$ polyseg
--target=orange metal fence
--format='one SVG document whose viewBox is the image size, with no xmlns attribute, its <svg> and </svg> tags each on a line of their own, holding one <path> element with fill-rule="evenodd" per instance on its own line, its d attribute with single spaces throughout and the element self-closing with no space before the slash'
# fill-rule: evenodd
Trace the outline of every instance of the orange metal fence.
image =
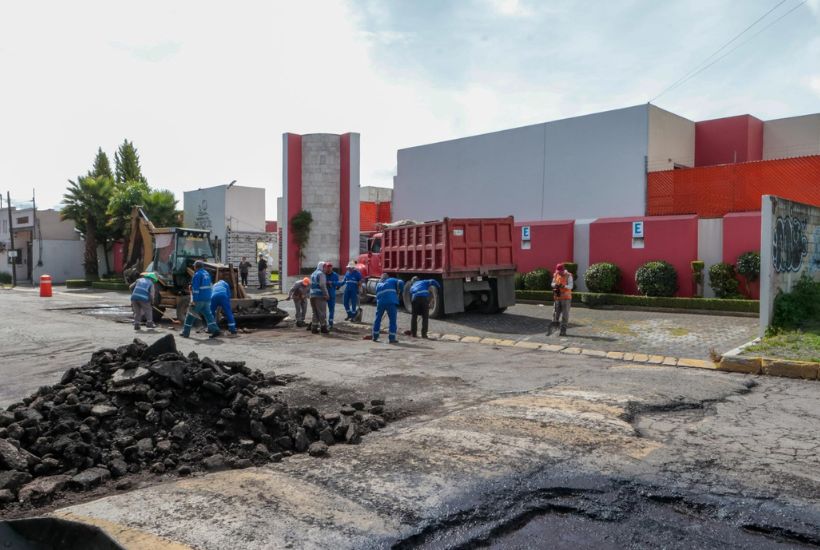
<svg viewBox="0 0 820 550">
<path fill-rule="evenodd" d="M 647 179 L 647 216 L 696 214 L 702 217 L 721 217 L 727 213 L 759 210 L 761 206 L 761 195 L 770 194 L 801 202 L 820 206 L 820 155 L 794 158 L 655 172 L 649 172 Z"/>
<path fill-rule="evenodd" d="M 375 203 L 377 202 L 362 201 L 360 204 L 360 231 L 375 231 L 378 223 L 389 223 L 391 220 L 391 203 L 387 202 Z"/>
</svg>

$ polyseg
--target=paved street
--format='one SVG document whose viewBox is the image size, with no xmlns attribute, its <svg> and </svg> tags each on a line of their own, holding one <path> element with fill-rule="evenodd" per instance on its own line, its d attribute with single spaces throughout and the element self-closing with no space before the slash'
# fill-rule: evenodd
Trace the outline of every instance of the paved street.
<svg viewBox="0 0 820 550">
<path fill-rule="evenodd" d="M 315 336 L 287 325 L 231 338 L 209 341 L 202 335 L 178 342 L 179 350 L 222 359 L 244 359 L 252 367 L 297 377 L 289 385 L 276 389 L 292 404 L 312 404 L 324 412 L 354 399 L 384 398 L 390 423 L 385 429 L 367 435 L 358 446 L 334 445 L 325 460 L 299 455 L 268 466 L 177 479 L 173 474 L 102 499 L 62 507 L 53 513 L 102 525 L 129 548 L 261 549 L 266 548 L 445 548 L 483 545 L 508 548 L 554 547 L 559 548 L 785 548 L 820 544 L 820 434 L 820 400 L 815 382 L 646 365 L 521 349 L 432 341 L 406 341 L 397 346 L 361 340 L 361 332 L 345 326 L 331 336 Z M 83 363 L 92 349 L 128 343 L 135 333 L 127 323 L 116 322 L 124 296 L 111 293 L 58 293 L 49 301 L 29 292 L 0 290 L 0 316 L 8 320 L 25 311 L 27 323 L 0 323 L 0 337 L 5 342 L 0 403 L 6 405 L 43 384 L 53 383 L 63 369 Z M 515 306 L 509 319 L 538 319 L 543 307 Z M 140 336 L 148 342 L 170 330 L 168 326 Z M 437 325 L 436 330 L 464 325 L 451 320 Z M 627 315 L 633 324 L 649 321 Z"/>
</svg>

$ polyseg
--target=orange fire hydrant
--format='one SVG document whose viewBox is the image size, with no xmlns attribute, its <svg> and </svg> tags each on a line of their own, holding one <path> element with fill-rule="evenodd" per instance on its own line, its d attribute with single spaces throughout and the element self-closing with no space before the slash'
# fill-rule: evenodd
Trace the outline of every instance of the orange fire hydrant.
<svg viewBox="0 0 820 550">
<path fill-rule="evenodd" d="M 52 297 L 52 279 L 50 275 L 40 275 L 40 297 Z"/>
</svg>

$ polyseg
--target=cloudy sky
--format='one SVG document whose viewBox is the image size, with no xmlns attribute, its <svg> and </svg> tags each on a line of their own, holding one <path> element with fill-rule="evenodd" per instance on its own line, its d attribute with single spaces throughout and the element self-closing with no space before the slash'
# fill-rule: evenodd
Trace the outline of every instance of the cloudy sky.
<svg viewBox="0 0 820 550">
<path fill-rule="evenodd" d="M 0 5 L 0 191 L 10 190 L 14 200 L 27 199 L 36 188 L 39 206 L 57 206 L 68 179 L 88 170 L 98 145 L 111 154 L 124 137 L 135 142 L 150 184 L 176 192 L 230 182 L 267 188 L 267 217 L 275 218 L 275 199 L 281 192 L 281 133 L 359 131 L 362 145 L 362 185 L 391 186 L 398 148 L 647 102 L 682 77 L 771 8 L 778 6 L 766 19 L 720 52 L 729 55 L 654 101 L 658 105 L 695 120 L 745 113 L 768 119 L 820 111 L 820 0 L 749 0 L 595 0 L 579 1 L 514 0 L 212 1 L 28 0 Z M 769 23 L 796 6 L 796 10 L 757 35 Z"/>
</svg>

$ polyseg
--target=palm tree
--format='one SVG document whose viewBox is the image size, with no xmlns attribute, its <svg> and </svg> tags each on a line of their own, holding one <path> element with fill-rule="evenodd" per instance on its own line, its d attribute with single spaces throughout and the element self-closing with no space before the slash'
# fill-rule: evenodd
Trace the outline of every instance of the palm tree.
<svg viewBox="0 0 820 550">
<path fill-rule="evenodd" d="M 179 212 L 176 210 L 177 202 L 172 192 L 167 190 L 152 190 L 145 196 L 143 205 L 146 213 L 149 217 L 156 227 L 167 227 L 180 225 L 179 218 Z"/>
<path fill-rule="evenodd" d="M 98 244 L 107 242 L 108 238 L 106 211 L 113 187 L 113 180 L 106 176 L 95 177 L 87 176 L 79 176 L 76 181 L 69 180 L 69 186 L 63 197 L 63 206 L 60 217 L 64 220 L 72 220 L 85 241 L 84 267 L 87 279 L 98 279 L 98 269 L 97 248 Z"/>
</svg>

